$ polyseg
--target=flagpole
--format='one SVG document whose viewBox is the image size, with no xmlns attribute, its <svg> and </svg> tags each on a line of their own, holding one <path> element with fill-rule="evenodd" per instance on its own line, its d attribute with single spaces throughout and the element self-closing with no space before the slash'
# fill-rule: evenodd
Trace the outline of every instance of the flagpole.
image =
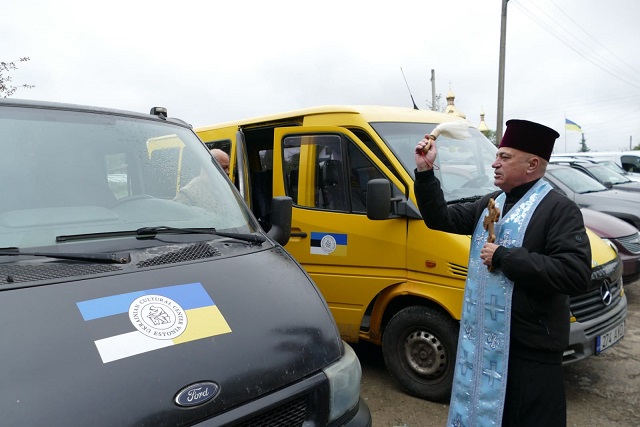
<svg viewBox="0 0 640 427">
<path fill-rule="evenodd" d="M 566 130 L 567 132 L 566 125 L 566 111 L 564 117 L 565 118 L 564 123 L 565 121 L 564 130 L 564 136 L 565 148 L 564 152 L 566 155 L 567 151 L 567 145 Z"/>
</svg>

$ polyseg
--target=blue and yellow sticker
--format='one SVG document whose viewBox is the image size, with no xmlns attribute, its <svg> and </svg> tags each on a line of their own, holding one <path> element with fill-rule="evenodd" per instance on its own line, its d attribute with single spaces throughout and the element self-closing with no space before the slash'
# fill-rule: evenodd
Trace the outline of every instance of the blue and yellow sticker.
<svg viewBox="0 0 640 427">
<path fill-rule="evenodd" d="M 103 362 L 106 363 L 167 347 L 231 332 L 230 328 L 219 309 L 201 283 L 191 283 L 109 296 L 76 303 L 84 320 L 89 323 L 109 321 L 111 325 L 125 325 L 118 327 L 118 333 L 109 336 L 109 331 L 114 332 L 115 328 L 95 328 L 102 331 L 94 342 Z"/>
<path fill-rule="evenodd" d="M 347 256 L 347 234 L 318 232 L 311 232 L 310 249 L 310 253 L 316 255 Z"/>
</svg>

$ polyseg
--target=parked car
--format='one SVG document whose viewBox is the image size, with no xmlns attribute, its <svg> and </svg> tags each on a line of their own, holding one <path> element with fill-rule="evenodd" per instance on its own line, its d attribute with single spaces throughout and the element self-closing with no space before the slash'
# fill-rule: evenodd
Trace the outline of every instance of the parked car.
<svg viewBox="0 0 640 427">
<path fill-rule="evenodd" d="M 588 152 L 566 153 L 565 155 L 590 158 L 596 160 L 609 160 L 614 162 L 628 172 L 632 172 L 636 173 L 640 172 L 640 150 L 633 150 L 631 151 L 620 151 L 598 152 L 594 152 L 590 151 Z"/>
<path fill-rule="evenodd" d="M 154 108 L 147 114 L 75 105 L 0 99 L 0 382 L 0 424 L 7 426 L 350 426 L 371 427 L 371 415 L 365 402 L 360 399 L 361 368 L 354 351 L 341 339 L 334 318 L 312 279 L 282 246 L 289 240 L 292 204 L 289 196 L 271 199 L 273 228 L 265 233 L 218 164 L 187 123 L 167 116 L 166 108 Z M 175 196 L 186 188 L 197 188 L 198 198 L 185 203 Z"/>
<path fill-rule="evenodd" d="M 640 231 L 628 223 L 617 218 L 611 215 L 585 208 L 581 208 L 585 225 L 594 232 L 601 238 L 610 243 L 617 251 L 623 263 L 623 270 L 622 275 L 624 283 L 628 284 L 640 278 Z"/>
<path fill-rule="evenodd" d="M 631 180 L 625 176 L 615 171 L 610 167 L 600 164 L 594 161 L 590 161 L 585 159 L 570 159 L 552 158 L 550 163 L 567 165 L 590 176 L 609 188 L 613 188 L 619 190 L 640 192 L 640 182 Z"/>
<path fill-rule="evenodd" d="M 590 155 L 587 151 L 587 153 L 581 153 L 573 154 L 569 153 L 563 154 L 552 155 L 550 160 L 551 162 L 564 161 L 575 161 L 579 160 L 585 162 L 595 163 L 603 165 L 624 176 L 631 181 L 640 181 L 640 173 L 636 172 L 631 172 L 624 169 L 611 157 L 607 156 L 603 157 Z"/>
<path fill-rule="evenodd" d="M 597 163 L 605 166 L 624 176 L 628 179 L 632 181 L 636 181 L 636 182 L 640 181 L 640 173 L 636 172 L 630 172 L 625 170 L 612 160 L 595 160 Z"/>
<path fill-rule="evenodd" d="M 544 178 L 555 188 L 573 200 L 581 207 L 587 208 L 612 215 L 640 229 L 640 193 L 610 189 L 588 175 L 567 165 L 549 164 Z"/>
</svg>

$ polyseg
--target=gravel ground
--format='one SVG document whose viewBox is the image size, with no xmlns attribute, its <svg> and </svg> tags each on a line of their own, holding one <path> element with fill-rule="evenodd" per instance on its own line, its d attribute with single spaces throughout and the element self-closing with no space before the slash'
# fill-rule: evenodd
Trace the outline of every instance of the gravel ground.
<svg viewBox="0 0 640 427">
<path fill-rule="evenodd" d="M 565 367 L 565 381 L 567 397 L 568 415 L 567 425 L 571 427 L 605 427 L 640 426 L 640 413 L 636 410 L 640 402 L 640 280 L 624 286 L 629 306 L 624 337 L 618 344 L 599 355 Z M 393 379 L 387 373 L 380 349 L 367 343 L 361 343 L 353 346 L 360 359 L 363 371 L 361 396 L 367 403 L 372 413 L 374 427 L 407 427 L 445 426 L 449 405 L 435 403 L 412 397 L 403 393 Z"/>
</svg>

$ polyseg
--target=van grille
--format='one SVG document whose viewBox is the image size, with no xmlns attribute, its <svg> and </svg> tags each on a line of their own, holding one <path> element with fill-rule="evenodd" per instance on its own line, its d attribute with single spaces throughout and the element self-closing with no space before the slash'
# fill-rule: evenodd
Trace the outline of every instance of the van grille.
<svg viewBox="0 0 640 427">
<path fill-rule="evenodd" d="M 5 264 L 0 266 L 0 284 L 8 284 L 39 281 L 98 274 L 113 272 L 122 270 L 122 268 L 116 265 L 83 263 L 81 264 L 49 262 L 44 263 L 18 264 Z"/>
<path fill-rule="evenodd" d="M 307 408 L 308 396 L 302 396 L 270 410 L 256 415 L 252 418 L 236 425 L 239 427 L 295 427 L 302 426 L 306 418 Z"/>
<path fill-rule="evenodd" d="M 573 297 L 570 300 L 571 311 L 575 317 L 577 321 L 582 322 L 590 320 L 608 312 L 616 307 L 621 297 L 622 285 L 621 279 L 618 279 L 617 281 L 608 285 L 612 296 L 610 304 L 606 305 L 603 301 L 601 288 L 596 289 L 585 294 Z"/>
<path fill-rule="evenodd" d="M 171 252 L 149 259 L 140 262 L 136 264 L 140 268 L 181 262 L 207 258 L 210 258 L 216 256 L 222 256 L 218 249 L 211 246 L 205 243 L 200 243 L 182 249 L 177 251 Z"/>
<path fill-rule="evenodd" d="M 640 253 L 640 232 L 629 236 L 616 239 L 622 246 L 630 252 L 636 254 Z"/>
</svg>

